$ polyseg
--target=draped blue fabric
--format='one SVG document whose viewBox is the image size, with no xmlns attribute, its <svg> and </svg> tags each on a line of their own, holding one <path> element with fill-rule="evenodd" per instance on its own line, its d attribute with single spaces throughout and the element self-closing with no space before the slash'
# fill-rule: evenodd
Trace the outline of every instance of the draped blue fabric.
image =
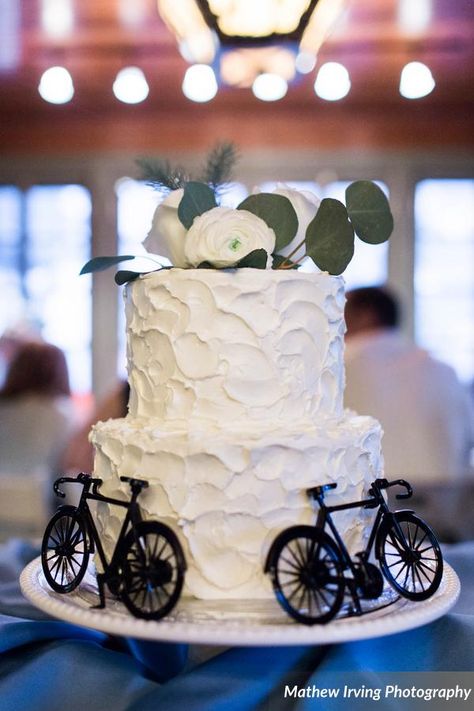
<svg viewBox="0 0 474 711">
<path fill-rule="evenodd" d="M 145 642 L 114 637 L 52 619 L 34 608 L 22 597 L 18 582 L 19 574 L 27 562 L 38 555 L 38 549 L 26 542 L 14 540 L 0 546 L 0 710 L 8 711 L 101 711 L 105 709 L 137 711 L 233 711 L 322 708 L 326 711 L 342 708 L 339 699 L 328 699 L 316 707 L 313 699 L 282 698 L 284 684 L 323 685 L 338 674 L 356 673 L 360 683 L 373 686 L 381 673 L 397 671 L 474 671 L 474 543 L 458 544 L 445 549 L 446 558 L 461 577 L 462 591 L 460 600 L 450 613 L 433 623 L 411 631 L 377 639 L 328 646 L 292 647 L 231 648 L 217 651 L 184 645 Z M 351 702 L 350 710 L 367 708 L 367 701 Z M 388 701 L 377 705 L 378 709 L 398 708 Z"/>
</svg>

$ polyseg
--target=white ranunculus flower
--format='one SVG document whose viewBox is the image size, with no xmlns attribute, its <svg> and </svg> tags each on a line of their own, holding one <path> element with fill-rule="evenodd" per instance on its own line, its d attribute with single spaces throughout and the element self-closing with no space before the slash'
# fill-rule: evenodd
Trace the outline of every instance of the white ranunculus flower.
<svg viewBox="0 0 474 711">
<path fill-rule="evenodd" d="M 178 208 L 183 195 L 183 189 L 178 189 L 170 192 L 155 210 L 151 228 L 143 244 L 146 250 L 151 253 L 163 256 L 169 259 L 174 266 L 184 268 L 189 266 L 186 261 L 184 253 L 185 240 L 187 231 L 179 219 L 178 214 Z"/>
<path fill-rule="evenodd" d="M 193 223 L 187 234 L 185 242 L 185 257 L 189 265 L 195 267 L 204 262 L 208 262 L 218 268 L 230 267 L 234 265 L 245 256 L 256 249 L 264 249 L 269 256 L 267 262 L 267 268 L 271 268 L 272 261 L 270 256 L 275 249 L 275 233 L 263 220 L 249 211 L 233 209 L 225 207 L 216 207 L 195 218 Z"/>
<path fill-rule="evenodd" d="M 289 199 L 296 213 L 298 220 L 298 231 L 293 240 L 285 247 L 278 252 L 284 256 L 289 256 L 298 245 L 304 240 L 307 228 L 309 224 L 315 216 L 321 202 L 312 192 L 296 190 L 283 184 L 278 186 L 273 192 Z M 305 244 L 290 258 L 294 261 L 298 261 L 303 258 L 306 253 Z"/>
</svg>

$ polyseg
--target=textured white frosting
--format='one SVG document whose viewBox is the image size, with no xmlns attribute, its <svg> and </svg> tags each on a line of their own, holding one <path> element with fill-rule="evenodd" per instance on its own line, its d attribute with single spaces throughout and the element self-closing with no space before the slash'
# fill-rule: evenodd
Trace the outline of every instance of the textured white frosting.
<svg viewBox="0 0 474 711">
<path fill-rule="evenodd" d="M 145 275 L 129 285 L 126 290 L 126 301 L 129 379 L 131 390 L 129 408 L 131 417 L 158 420 L 179 429 L 204 427 L 208 425 L 247 427 L 249 422 L 286 427 L 298 421 L 306 426 L 317 418 L 342 415 L 343 373 L 344 291 L 342 278 L 322 273 L 300 273 L 293 270 L 190 270 L 172 269 Z"/>
<path fill-rule="evenodd" d="M 183 546 L 188 566 L 185 580 L 186 592 L 200 598 L 256 598 L 272 596 L 270 580 L 263 572 L 265 556 L 272 541 L 281 530 L 292 525 L 314 522 L 315 514 L 305 493 L 309 486 L 336 481 L 339 487 L 328 495 L 332 503 L 362 499 L 367 493 L 368 485 L 381 471 L 380 426 L 374 419 L 347 414 L 342 418 L 303 430 L 277 429 L 265 433 L 249 430 L 245 433 L 224 429 L 201 432 L 176 431 L 129 417 L 98 424 L 94 429 L 92 437 L 96 452 L 95 473 L 104 480 L 103 493 L 120 498 L 128 498 L 129 488 L 118 480 L 120 475 L 136 476 L 148 480 L 151 486 L 140 495 L 140 504 L 146 518 L 157 518 L 169 524 L 176 532 Z M 334 514 L 338 529 L 352 551 L 359 550 L 371 512 L 356 509 Z M 110 555 L 121 525 L 121 509 L 103 505 L 99 517 L 105 549 Z"/>
<path fill-rule="evenodd" d="M 287 526 L 313 522 L 315 514 L 304 491 L 310 486 L 337 481 L 337 492 L 329 494 L 333 502 L 358 500 L 365 496 L 370 482 L 382 473 L 380 424 L 370 418 L 356 416 L 342 410 L 343 381 L 344 280 L 321 273 L 243 269 L 230 271 L 170 269 L 141 277 L 126 287 L 129 380 L 132 389 L 128 417 L 98 424 L 91 433 L 96 452 L 95 475 L 104 479 L 103 493 L 121 498 L 129 497 L 128 487 L 119 481 L 121 474 L 147 479 L 151 485 L 139 497 L 145 517 L 162 519 L 175 530 L 183 546 L 188 565 L 185 581 L 187 593 L 202 598 L 252 598 L 272 596 L 270 580 L 262 571 L 266 553 L 277 534 Z M 353 552 L 361 547 L 369 512 L 357 509 L 337 513 L 336 524 Z M 98 513 L 106 550 L 110 554 L 119 531 L 121 509 L 102 505 Z"/>
</svg>

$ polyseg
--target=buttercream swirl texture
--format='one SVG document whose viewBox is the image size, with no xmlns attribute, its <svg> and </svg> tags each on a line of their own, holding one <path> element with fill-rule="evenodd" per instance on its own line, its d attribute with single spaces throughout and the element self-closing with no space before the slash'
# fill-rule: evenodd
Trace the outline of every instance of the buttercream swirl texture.
<svg viewBox="0 0 474 711">
<path fill-rule="evenodd" d="M 259 598 L 272 596 L 271 586 L 263 571 L 265 556 L 272 541 L 281 530 L 292 525 L 314 523 L 315 514 L 304 491 L 312 485 L 336 481 L 339 487 L 331 497 L 332 503 L 361 499 L 366 495 L 368 483 L 380 472 L 380 426 L 372 418 L 347 416 L 342 419 L 326 421 L 323 426 L 314 426 L 306 431 L 285 429 L 262 432 L 237 433 L 223 429 L 206 434 L 172 431 L 130 418 L 109 421 L 96 426 L 93 436 L 96 453 L 96 468 L 104 482 L 101 490 L 108 495 L 126 499 L 128 489 L 118 478 L 126 472 L 149 481 L 150 485 L 140 497 L 140 504 L 146 518 L 159 518 L 174 529 L 184 547 L 188 568 L 185 581 L 187 593 L 203 599 L 238 598 Z M 361 549 L 370 512 L 350 510 L 337 514 L 338 529 L 353 552 Z M 121 524 L 116 507 L 103 506 L 99 515 L 106 551 L 111 552 Z"/>
<path fill-rule="evenodd" d="M 343 376 L 342 363 L 344 323 L 343 318 L 344 295 L 342 279 L 324 274 L 306 274 L 293 271 L 241 269 L 230 272 L 215 270 L 185 270 L 173 269 L 147 275 L 138 279 L 127 288 L 126 306 L 128 337 L 128 364 L 131 393 L 129 408 L 131 417 L 154 418 L 180 427 L 199 428 L 211 423 L 221 426 L 255 423 L 290 424 L 297 421 L 308 424 L 318 417 L 341 415 L 342 409 Z"/>
<path fill-rule="evenodd" d="M 315 513 L 305 492 L 309 486 L 337 481 L 338 489 L 330 494 L 332 503 L 363 499 L 372 480 L 382 474 L 381 427 L 375 420 L 343 411 L 343 314 L 344 300 L 343 279 L 322 273 L 303 273 L 292 270 L 184 270 L 175 268 L 140 277 L 126 288 L 128 368 L 131 393 L 128 416 L 96 425 L 91 435 L 96 451 L 95 474 L 104 480 L 103 493 L 125 499 L 129 493 L 119 477 L 125 475 L 146 479 L 151 484 L 139 497 L 145 518 L 160 519 L 174 529 L 183 546 L 188 564 L 184 591 L 201 599 L 272 597 L 271 584 L 262 569 L 269 546 L 279 532 L 292 525 L 314 523 Z M 357 509 L 337 513 L 337 525 L 352 553 L 361 549 L 370 512 Z M 111 552 L 120 528 L 117 507 L 102 505 L 98 513 L 106 552 Z"/>
</svg>

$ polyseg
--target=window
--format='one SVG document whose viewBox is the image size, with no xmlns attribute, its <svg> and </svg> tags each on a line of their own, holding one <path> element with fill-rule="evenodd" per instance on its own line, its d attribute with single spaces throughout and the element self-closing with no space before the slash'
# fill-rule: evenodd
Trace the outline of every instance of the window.
<svg viewBox="0 0 474 711">
<path fill-rule="evenodd" d="M 415 335 L 418 343 L 440 359 L 452 365 L 462 380 L 472 382 L 474 375 L 474 180 L 460 179 L 431 179 L 418 182 L 415 193 Z"/>
<path fill-rule="evenodd" d="M 24 192 L 10 186 L 0 187 L 0 208 L 2 215 L 0 234 L 1 255 L 0 260 L 0 283 L 8 298 L 3 300 L 0 309 L 0 327 L 2 332 L 6 329 L 29 330 L 61 348 L 66 353 L 72 389 L 77 393 L 88 393 L 91 387 L 91 280 L 89 276 L 79 277 L 79 271 L 90 255 L 91 218 L 91 202 L 89 192 L 81 185 L 35 186 Z"/>
<path fill-rule="evenodd" d="M 124 255 L 128 254 L 144 257 L 133 262 L 133 270 L 149 271 L 153 268 L 153 262 L 146 257 L 147 252 L 142 244 L 150 229 L 154 212 L 157 206 L 163 198 L 163 194 L 147 185 L 144 181 L 139 181 L 124 177 L 115 184 L 117 199 L 118 254 Z M 123 289 L 119 289 L 119 300 L 117 368 L 118 375 L 121 379 L 126 378 L 126 349 L 125 316 L 123 300 Z M 128 268 L 127 262 L 123 268 Z"/>
</svg>

